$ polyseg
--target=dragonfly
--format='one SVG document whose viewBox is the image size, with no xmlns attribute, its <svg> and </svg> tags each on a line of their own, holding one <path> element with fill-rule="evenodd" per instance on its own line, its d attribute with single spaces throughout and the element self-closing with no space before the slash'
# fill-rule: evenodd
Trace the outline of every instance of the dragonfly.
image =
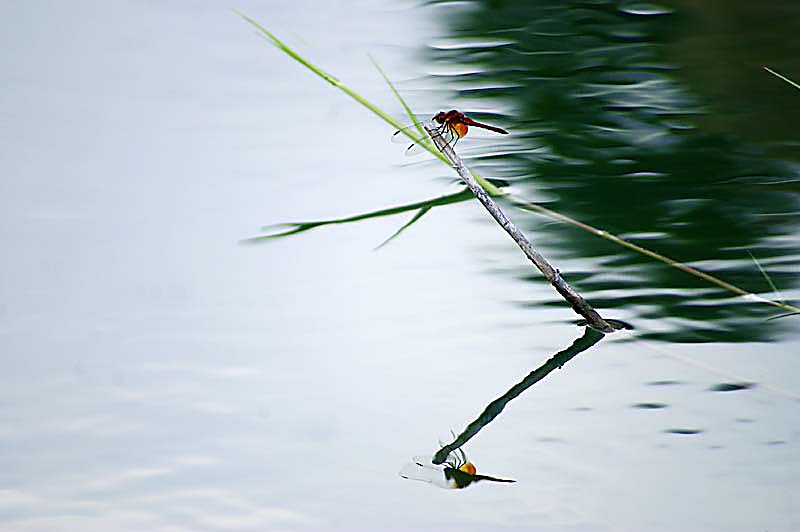
<svg viewBox="0 0 800 532">
<path fill-rule="evenodd" d="M 458 110 L 451 110 L 437 113 L 428 124 L 430 129 L 432 129 L 444 138 L 447 144 L 454 146 L 459 139 L 467 135 L 470 127 L 476 127 L 502 134 L 509 134 L 505 129 L 475 121 Z M 392 139 L 396 142 L 398 141 L 403 142 L 408 138 L 407 133 L 414 135 L 420 135 L 421 126 L 427 122 L 423 122 L 413 124 L 397 131 L 393 135 Z M 405 152 L 409 155 L 416 152 L 414 149 L 420 146 L 417 144 L 411 144 Z"/>
<path fill-rule="evenodd" d="M 414 458 L 413 463 L 409 463 L 401 469 L 400 474 L 401 478 L 425 482 L 446 489 L 462 489 L 478 481 L 489 481 L 514 484 L 515 480 L 477 474 L 476 468 L 472 462 L 467 459 L 463 450 L 459 448 L 451 451 L 443 465 L 434 465 L 430 458 L 422 456 Z"/>
</svg>

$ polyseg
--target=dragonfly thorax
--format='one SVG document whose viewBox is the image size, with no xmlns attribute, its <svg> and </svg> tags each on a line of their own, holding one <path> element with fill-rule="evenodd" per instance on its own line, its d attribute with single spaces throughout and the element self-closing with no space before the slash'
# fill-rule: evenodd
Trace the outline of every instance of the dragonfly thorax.
<svg viewBox="0 0 800 532">
<path fill-rule="evenodd" d="M 475 475 L 476 473 L 476 468 L 473 463 L 472 463 L 468 461 L 460 467 L 458 469 L 470 475 Z"/>
<path fill-rule="evenodd" d="M 433 120 L 440 124 L 450 123 L 457 122 L 461 122 L 465 116 L 464 114 L 457 110 L 451 110 L 446 112 L 442 111 L 438 112 L 433 118 Z"/>
</svg>

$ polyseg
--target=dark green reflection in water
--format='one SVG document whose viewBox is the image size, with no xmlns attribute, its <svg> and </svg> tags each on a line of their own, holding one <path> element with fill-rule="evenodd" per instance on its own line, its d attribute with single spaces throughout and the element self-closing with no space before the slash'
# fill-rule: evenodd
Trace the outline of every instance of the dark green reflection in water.
<svg viewBox="0 0 800 532">
<path fill-rule="evenodd" d="M 554 355 L 543 364 L 531 372 L 523 379 L 512 387 L 500 397 L 488 404 L 484 410 L 462 433 L 455 437 L 454 441 L 445 445 L 434 454 L 433 464 L 440 464 L 445 462 L 452 452 L 459 449 L 475 436 L 501 413 L 510 401 L 515 399 L 529 388 L 549 375 L 553 370 L 558 369 L 578 355 L 597 344 L 605 335 L 601 332 L 590 327 L 585 327 L 582 336 L 574 341 L 570 346 Z"/>
<path fill-rule="evenodd" d="M 437 62 L 467 65 L 473 73 L 450 76 L 449 84 L 460 88 L 460 96 L 515 110 L 498 124 L 509 129 L 529 150 L 509 150 L 488 161 L 497 163 L 485 168 L 508 179 L 520 175 L 514 186 L 552 199 L 549 207 L 727 280 L 745 289 L 772 298 L 768 284 L 747 253 L 752 252 L 779 288 L 789 288 L 797 279 L 796 235 L 798 215 L 798 165 L 775 158 L 776 139 L 787 130 L 759 134 L 760 122 L 754 120 L 745 137 L 735 108 L 713 99 L 723 87 L 717 82 L 714 93 L 691 92 L 697 84 L 681 77 L 697 68 L 682 41 L 693 31 L 696 12 L 658 8 L 652 4 L 603 1 L 532 0 L 528 1 L 487 1 L 447 6 L 450 41 L 431 49 Z M 766 323 L 762 320 L 776 312 L 765 306 L 744 303 L 730 294 L 676 270 L 569 227 L 545 223 L 534 217 L 526 225 L 519 212 L 513 214 L 537 241 L 558 243 L 546 251 L 558 264 L 569 258 L 594 258 L 595 265 L 583 272 L 564 266 L 566 276 L 598 309 L 636 309 L 634 324 L 648 337 L 671 341 L 750 341 L 767 339 L 793 318 Z M 732 64 L 761 88 L 759 99 L 741 113 L 755 120 L 760 112 L 769 114 L 763 123 L 774 124 L 776 109 L 769 104 L 769 93 L 794 98 L 794 105 L 777 109 L 795 129 L 800 125 L 800 95 L 759 68 L 780 58 L 784 73 L 800 73 L 800 56 L 751 51 L 745 63 L 732 56 L 718 58 Z M 769 38 L 772 43 L 796 41 L 791 24 L 770 25 L 763 22 L 732 27 L 736 38 L 762 44 L 764 35 L 783 29 L 787 33 Z M 797 157 L 800 151 L 787 142 L 778 146 L 783 157 Z M 795 2 L 795 19 L 800 30 L 800 2 Z M 770 2 L 761 2 L 762 14 L 770 10 Z M 697 51 L 704 62 L 713 52 Z M 712 120 L 723 108 L 727 119 Z M 774 14 L 785 18 L 787 8 Z M 730 9 L 727 1 L 717 9 Z M 564 305 L 554 299 L 547 304 Z"/>
</svg>

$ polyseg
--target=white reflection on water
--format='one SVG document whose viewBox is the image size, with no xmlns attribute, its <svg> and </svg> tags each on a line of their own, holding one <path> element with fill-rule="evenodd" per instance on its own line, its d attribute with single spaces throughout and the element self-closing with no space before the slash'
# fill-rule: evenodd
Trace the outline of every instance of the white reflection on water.
<svg viewBox="0 0 800 532">
<path fill-rule="evenodd" d="M 19 519 L 13 522 L 13 530 L 46 530 L 55 532 L 81 530 L 92 531 L 115 530 L 124 531 L 146 530 L 175 531 L 202 530 L 279 530 L 312 527 L 320 523 L 314 518 L 284 508 L 272 508 L 234 497 L 226 492 L 209 489 L 198 489 L 181 491 L 166 495 L 132 497 L 125 504 L 81 501 L 53 501 L 41 499 L 22 493 L 6 491 L 0 493 L 3 511 L 11 513 L 36 506 L 38 515 Z"/>
<path fill-rule="evenodd" d="M 400 168 L 402 152 L 386 141 L 391 131 L 255 37 L 224 3 L 48 3 L 4 3 L 6 86 L 2 98 L 0 210 L 4 257 L 0 294 L 0 529 L 12 531 L 207 530 L 484 530 L 488 529 L 663 530 L 741 530 L 798 528 L 797 402 L 769 390 L 794 387 L 798 344 L 665 347 L 758 383 L 757 388 L 723 394 L 709 392 L 719 376 L 621 341 L 605 341 L 517 399 L 470 447 L 487 471 L 507 471 L 518 481 L 510 490 L 468 490 L 457 498 L 405 483 L 396 476 L 398 466 L 436 434 L 463 427 L 487 403 L 576 336 L 568 309 L 540 305 L 552 295 L 547 287 L 488 272 L 522 260 L 476 205 L 464 204 L 434 213 L 377 254 L 370 251 L 405 220 L 389 219 L 316 231 L 263 246 L 239 246 L 238 241 L 266 223 L 343 215 L 440 195 L 442 168 Z M 406 80 L 420 75 L 409 51 L 428 41 L 424 12 L 366 5 L 244 2 L 235 7 L 269 26 L 361 91 L 401 113 L 363 53 L 372 50 L 385 69 Z M 422 108 L 450 108 L 431 88 L 412 103 Z M 665 434 L 664 429 L 702 428 L 696 435 Z M 613 317 L 635 319 L 641 309 L 630 308 Z M 643 402 L 670 405 L 661 409 L 630 408 Z M 681 384 L 649 387 L 648 382 L 669 379 Z M 359 138 L 358 150 L 342 144 L 343 138 Z"/>
</svg>

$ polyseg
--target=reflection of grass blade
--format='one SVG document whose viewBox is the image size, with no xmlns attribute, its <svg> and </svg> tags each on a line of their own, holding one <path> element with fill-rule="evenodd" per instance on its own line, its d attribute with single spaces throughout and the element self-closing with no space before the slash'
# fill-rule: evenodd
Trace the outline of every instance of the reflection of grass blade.
<svg viewBox="0 0 800 532">
<path fill-rule="evenodd" d="M 799 84 L 784 76 L 769 68 L 765 66 L 763 68 L 768 72 L 798 89 L 800 89 L 800 85 Z"/>
<path fill-rule="evenodd" d="M 469 190 L 465 189 L 458 192 L 432 199 L 357 215 L 335 219 L 306 222 L 286 223 L 263 227 L 262 230 L 267 231 L 279 228 L 289 228 L 285 231 L 246 239 L 243 241 L 253 243 L 297 234 L 318 227 L 328 225 L 346 224 L 374 218 L 389 216 L 415 210 L 430 210 L 431 208 L 465 201 L 474 198 Z M 406 225 L 398 233 L 422 216 L 424 212 L 418 214 Z"/>
<path fill-rule="evenodd" d="M 407 223 L 402 226 L 393 234 L 376 247 L 375 250 L 380 249 L 398 236 L 406 229 L 421 218 L 425 214 L 432 208 L 429 206 L 420 209 Z"/>
<path fill-rule="evenodd" d="M 780 292 L 772 281 L 770 277 L 760 264 L 758 260 L 754 257 L 752 253 L 748 251 L 748 253 L 755 264 L 771 288 L 776 297 L 777 300 L 785 304 L 785 301 Z"/>
</svg>

